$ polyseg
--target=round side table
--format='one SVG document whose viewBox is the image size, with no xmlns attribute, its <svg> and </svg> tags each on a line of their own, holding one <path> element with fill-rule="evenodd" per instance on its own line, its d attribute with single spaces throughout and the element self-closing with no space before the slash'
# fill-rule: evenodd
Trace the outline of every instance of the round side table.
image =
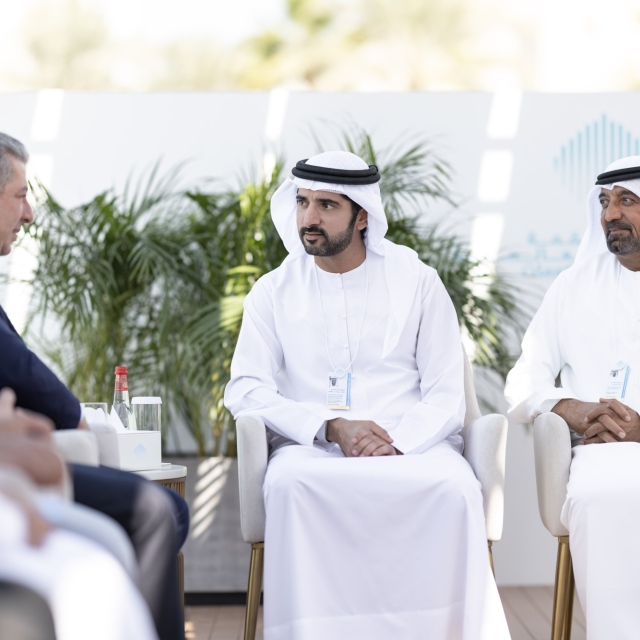
<svg viewBox="0 0 640 640">
<path fill-rule="evenodd" d="M 185 482 L 187 474 L 187 466 L 169 464 L 171 465 L 165 465 L 160 469 L 140 471 L 135 472 L 147 479 L 167 487 L 175 491 L 184 498 L 185 496 Z"/>
<path fill-rule="evenodd" d="M 168 465 L 164 464 L 161 469 L 152 470 L 138 471 L 136 473 L 149 480 L 165 486 L 179 494 L 181 497 L 185 498 L 185 484 L 187 473 L 187 467 L 185 466 L 172 464 Z M 184 609 L 184 557 L 180 550 L 177 555 L 177 567 L 180 593 L 182 598 L 183 607 Z"/>
</svg>

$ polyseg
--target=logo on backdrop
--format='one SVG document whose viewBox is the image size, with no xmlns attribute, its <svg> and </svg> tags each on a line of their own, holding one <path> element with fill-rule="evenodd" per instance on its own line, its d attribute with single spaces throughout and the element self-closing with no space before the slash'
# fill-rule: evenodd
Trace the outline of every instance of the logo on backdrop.
<svg viewBox="0 0 640 640">
<path fill-rule="evenodd" d="M 546 279 L 555 277 L 562 271 L 571 266 L 580 241 L 580 236 L 577 232 L 566 236 L 558 234 L 546 239 L 540 239 L 536 233 L 532 232 L 527 236 L 525 247 L 520 250 L 509 253 L 500 258 L 500 264 L 508 270 L 527 277 Z"/>
<path fill-rule="evenodd" d="M 596 176 L 604 171 L 607 165 L 619 158 L 630 155 L 640 155 L 640 139 L 622 124 L 616 122 L 604 114 L 599 118 L 588 124 L 560 148 L 559 154 L 554 158 L 554 169 L 564 186 L 583 203 L 589 189 L 593 186 Z"/>
</svg>

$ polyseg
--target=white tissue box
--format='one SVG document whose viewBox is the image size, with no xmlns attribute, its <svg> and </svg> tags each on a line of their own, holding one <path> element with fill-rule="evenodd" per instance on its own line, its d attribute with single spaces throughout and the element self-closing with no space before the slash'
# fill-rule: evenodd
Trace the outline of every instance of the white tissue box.
<svg viewBox="0 0 640 640">
<path fill-rule="evenodd" d="M 133 431 L 126 433 L 119 432 L 117 435 L 120 463 L 120 468 L 129 471 L 137 471 L 157 469 L 161 468 L 161 431 Z"/>
</svg>

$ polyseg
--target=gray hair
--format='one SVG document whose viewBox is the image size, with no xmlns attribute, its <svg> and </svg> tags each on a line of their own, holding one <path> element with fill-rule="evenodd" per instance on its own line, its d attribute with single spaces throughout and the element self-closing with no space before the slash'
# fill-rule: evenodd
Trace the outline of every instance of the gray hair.
<svg viewBox="0 0 640 640">
<path fill-rule="evenodd" d="M 25 147 L 21 142 L 6 134 L 0 132 L 0 193 L 2 193 L 7 185 L 13 177 L 13 167 L 11 161 L 10 156 L 26 164 L 29 158 L 28 153 Z"/>
</svg>

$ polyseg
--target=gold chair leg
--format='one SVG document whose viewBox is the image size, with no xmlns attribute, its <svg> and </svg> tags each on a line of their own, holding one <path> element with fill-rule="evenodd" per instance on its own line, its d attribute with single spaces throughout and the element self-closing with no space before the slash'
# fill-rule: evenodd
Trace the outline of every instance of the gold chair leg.
<svg viewBox="0 0 640 640">
<path fill-rule="evenodd" d="M 177 562 L 177 568 L 179 588 L 183 613 L 184 617 L 184 559 L 183 552 L 179 551 L 176 558 Z"/>
<path fill-rule="evenodd" d="M 248 585 L 244 635 L 244 640 L 255 640 L 258 613 L 262 588 L 264 551 L 264 542 L 252 543 Z"/>
<path fill-rule="evenodd" d="M 575 590 L 575 580 L 573 572 L 572 561 L 569 548 L 568 551 L 569 560 L 568 575 L 568 583 L 565 604 L 564 627 L 564 631 L 563 640 L 570 640 L 571 636 L 572 626 L 573 610 Z"/>
<path fill-rule="evenodd" d="M 568 536 L 558 537 L 558 550 L 553 611 L 551 640 L 569 640 L 571 632 L 573 605 L 574 583 Z"/>
<path fill-rule="evenodd" d="M 490 566 L 495 579 L 495 571 L 493 558 L 492 549 L 492 541 L 487 541 L 489 558 Z"/>
</svg>

